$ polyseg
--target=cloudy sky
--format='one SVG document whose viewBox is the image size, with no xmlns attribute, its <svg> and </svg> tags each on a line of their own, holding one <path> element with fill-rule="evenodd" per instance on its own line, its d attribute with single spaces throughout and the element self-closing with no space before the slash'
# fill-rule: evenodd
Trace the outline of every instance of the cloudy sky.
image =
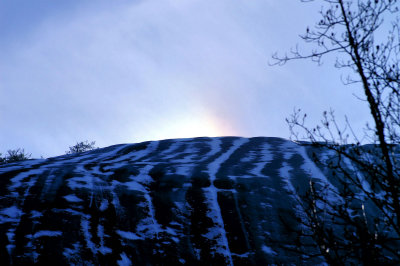
<svg viewBox="0 0 400 266">
<path fill-rule="evenodd" d="M 64 0 L 1 0 L 0 8 L 0 153 L 12 148 L 23 147 L 35 157 L 61 155 L 78 140 L 95 140 L 100 147 L 116 144 L 171 138 L 203 136 L 275 136 L 289 138 L 289 131 L 285 121 L 295 107 L 301 108 L 311 115 L 311 124 L 318 121 L 323 110 L 333 108 L 341 119 L 346 113 L 357 129 L 361 127 L 367 117 L 363 103 L 353 97 L 353 93 L 361 95 L 357 88 L 344 87 L 340 81 L 341 73 L 333 68 L 329 59 L 321 68 L 308 61 L 293 62 L 281 67 L 270 67 L 268 63 L 273 53 L 287 51 L 300 41 L 298 35 L 318 19 L 317 6 L 293 0 L 141 0 L 137 1 L 119 0 L 114 1 Z"/>
</svg>

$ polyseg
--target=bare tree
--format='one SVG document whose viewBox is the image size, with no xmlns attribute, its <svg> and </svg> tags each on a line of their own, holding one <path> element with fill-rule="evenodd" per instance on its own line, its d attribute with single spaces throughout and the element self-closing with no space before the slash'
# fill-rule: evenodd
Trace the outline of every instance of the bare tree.
<svg viewBox="0 0 400 266">
<path fill-rule="evenodd" d="M 320 13 L 321 18 L 313 28 L 307 28 L 306 33 L 300 37 L 306 42 L 313 44 L 314 49 L 308 54 L 303 54 L 297 47 L 284 56 L 273 55 L 274 64 L 282 65 L 291 60 L 310 59 L 320 64 L 327 54 L 337 54 L 334 67 L 353 73 L 347 77 L 345 84 L 358 84 L 362 90 L 364 99 L 368 105 L 371 117 L 374 122 L 373 126 L 366 125 L 363 138 L 368 140 L 371 145 L 362 145 L 359 136 L 353 132 L 350 123 L 346 121 L 343 127 L 339 126 L 332 111 L 323 113 L 322 124 L 310 129 L 305 123 L 306 115 L 297 110 L 287 120 L 294 138 L 299 139 L 299 130 L 305 133 L 307 139 L 318 149 L 331 151 L 329 159 L 315 158 L 317 163 L 329 170 L 330 175 L 338 185 L 339 189 L 335 190 L 316 184 L 310 179 L 310 189 L 304 198 L 304 208 L 308 218 L 302 221 L 320 249 L 320 254 L 330 263 L 361 263 L 365 264 L 378 263 L 400 264 L 400 172 L 398 159 L 399 155 L 400 127 L 400 24 L 396 15 L 398 11 L 398 0 L 320 0 L 323 4 Z M 321 192 L 328 190 L 342 200 L 332 201 Z M 354 138 L 354 143 L 349 144 L 350 137 Z M 384 35 L 386 39 L 378 38 Z"/>
<path fill-rule="evenodd" d="M 86 140 L 86 141 L 77 142 L 75 145 L 71 146 L 70 146 L 68 151 L 66 151 L 66 154 L 72 154 L 79 153 L 96 149 L 95 145 L 95 141 L 92 141 L 90 142 Z"/>
<path fill-rule="evenodd" d="M 26 153 L 24 149 L 23 149 L 17 148 L 19 149 L 8 150 L 6 155 L 3 157 L 1 157 L 2 155 L 0 152 L 0 164 L 5 163 L 10 163 L 14 162 L 23 161 L 27 160 L 31 158 L 31 154 Z"/>
</svg>

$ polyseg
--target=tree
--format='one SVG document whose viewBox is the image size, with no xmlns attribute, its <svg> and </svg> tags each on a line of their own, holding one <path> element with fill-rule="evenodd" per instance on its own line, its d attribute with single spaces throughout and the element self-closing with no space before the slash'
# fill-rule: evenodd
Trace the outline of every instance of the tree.
<svg viewBox="0 0 400 266">
<path fill-rule="evenodd" d="M 68 151 L 66 151 L 66 154 L 70 154 L 81 153 L 87 151 L 93 150 L 96 149 L 95 145 L 95 141 L 90 142 L 86 140 L 86 141 L 77 142 L 75 145 L 71 146 L 70 146 Z"/>
<path fill-rule="evenodd" d="M 5 157 L 1 157 L 2 155 L 0 152 L 0 164 L 5 163 L 9 163 L 27 160 L 31 158 L 31 154 L 25 153 L 24 149 L 23 149 L 17 148 L 19 149 L 9 150 L 8 149 L 7 154 Z"/>
<path fill-rule="evenodd" d="M 305 133 L 306 137 L 316 148 L 331 151 L 330 158 L 314 158 L 319 165 L 329 170 L 331 177 L 335 179 L 339 189 L 329 188 L 310 180 L 310 189 L 304 196 L 302 203 L 307 217 L 301 221 L 318 246 L 321 254 L 307 254 L 323 256 L 328 263 L 400 264 L 400 171 L 399 166 L 400 114 L 400 22 L 395 16 L 398 11 L 398 0 L 322 0 L 324 4 L 320 12 L 321 20 L 312 28 L 307 28 L 305 34 L 301 36 L 304 41 L 315 45 L 311 53 L 304 54 L 297 48 L 283 56 L 273 55 L 276 64 L 282 65 L 291 60 L 310 59 L 318 63 L 328 54 L 336 54 L 335 67 L 353 73 L 347 77 L 345 84 L 358 84 L 362 88 L 364 99 L 368 105 L 371 117 L 374 123 L 371 127 L 367 123 L 362 138 L 353 132 L 348 120 L 343 127 L 339 126 L 332 111 L 323 113 L 322 124 L 310 129 L 305 123 L 306 117 L 299 109 L 287 120 L 293 136 L 299 141 L 298 129 Z M 338 196 L 334 201 L 327 196 L 327 189 L 329 194 Z M 363 145 L 359 139 L 367 139 L 370 145 Z M 378 39 L 387 29 L 386 40 Z M 349 145 L 350 136 L 355 140 Z M 305 235 L 304 231 L 298 233 Z"/>
</svg>

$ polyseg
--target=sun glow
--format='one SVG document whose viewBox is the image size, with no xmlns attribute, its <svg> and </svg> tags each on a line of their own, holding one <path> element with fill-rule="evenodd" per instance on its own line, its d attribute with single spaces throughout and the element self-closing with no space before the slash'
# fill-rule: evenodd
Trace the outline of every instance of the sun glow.
<svg viewBox="0 0 400 266">
<path fill-rule="evenodd" d="M 215 121 L 211 119 L 207 118 L 205 119 L 188 118 L 176 121 L 173 121 L 168 127 L 167 132 L 170 131 L 175 137 L 180 138 L 185 138 L 196 137 L 207 136 L 211 137 L 224 135 L 224 131 L 222 127 Z"/>
<path fill-rule="evenodd" d="M 139 141 L 152 140 L 172 139 L 179 138 L 208 137 L 227 136 L 233 136 L 237 135 L 236 132 L 230 124 L 226 121 L 217 118 L 213 116 L 207 115 L 202 114 L 197 116 L 192 115 L 182 116 L 175 117 L 166 121 L 162 121 L 157 128 L 152 128 L 145 136 L 139 137 Z"/>
</svg>

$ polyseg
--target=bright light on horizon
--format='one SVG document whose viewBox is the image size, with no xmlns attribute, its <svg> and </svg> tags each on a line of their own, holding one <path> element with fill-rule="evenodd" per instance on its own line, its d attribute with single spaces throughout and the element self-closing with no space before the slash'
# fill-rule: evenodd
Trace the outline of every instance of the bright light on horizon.
<svg viewBox="0 0 400 266">
<path fill-rule="evenodd" d="M 138 142 L 145 141 L 161 140 L 166 139 L 184 138 L 207 137 L 232 136 L 237 136 L 238 132 L 229 123 L 211 115 L 194 116 L 190 115 L 183 116 L 181 115 L 177 117 L 173 117 L 167 121 L 160 123 L 160 127 L 152 128 L 146 135 L 135 136 L 135 138 Z"/>
</svg>

